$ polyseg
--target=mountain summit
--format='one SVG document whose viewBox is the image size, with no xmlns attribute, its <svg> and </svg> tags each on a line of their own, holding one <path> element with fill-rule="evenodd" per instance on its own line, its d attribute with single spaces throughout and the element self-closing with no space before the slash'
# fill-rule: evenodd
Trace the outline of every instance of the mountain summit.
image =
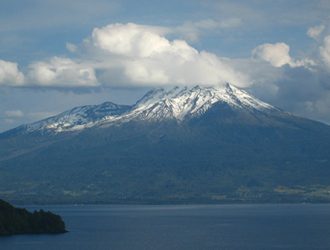
<svg viewBox="0 0 330 250">
<path fill-rule="evenodd" d="M 159 89 L 153 90 L 149 92 L 133 106 L 132 110 L 123 117 L 131 119 L 152 120 L 175 119 L 180 121 L 194 117 L 198 117 L 204 114 L 208 110 L 218 103 L 226 104 L 235 109 L 245 109 L 265 111 L 268 110 L 275 110 L 275 108 L 253 97 L 244 91 L 228 84 L 224 87 L 204 87 L 196 86 L 188 88 L 189 87 L 175 87 L 169 90 Z"/>
<path fill-rule="evenodd" d="M 221 104 L 237 110 L 244 110 L 250 112 L 270 112 L 279 111 L 278 109 L 270 105 L 227 83 L 225 86 L 217 87 L 203 87 L 199 86 L 189 87 L 175 87 L 171 89 L 167 89 L 161 88 L 152 90 L 145 94 L 136 104 L 131 106 L 125 105 L 118 105 L 111 102 L 106 102 L 99 105 L 93 105 L 78 107 L 41 121 L 19 127 L 15 130 L 23 133 L 41 131 L 45 131 L 58 133 L 62 132 L 77 131 L 96 126 L 112 125 L 135 120 L 146 121 L 154 121 L 175 120 L 180 122 L 201 116 L 210 109 L 216 105 Z"/>
<path fill-rule="evenodd" d="M 32 124 L 23 125 L 0 135 L 0 195 L 7 200 L 15 202 L 70 203 L 121 203 L 240 202 L 330 202 L 329 188 L 330 182 L 330 127 L 324 124 L 295 116 L 259 100 L 242 90 L 228 84 L 223 87 L 175 87 L 171 89 L 157 89 L 150 91 L 133 105 L 119 105 L 109 102 L 100 105 L 82 106 Z"/>
</svg>

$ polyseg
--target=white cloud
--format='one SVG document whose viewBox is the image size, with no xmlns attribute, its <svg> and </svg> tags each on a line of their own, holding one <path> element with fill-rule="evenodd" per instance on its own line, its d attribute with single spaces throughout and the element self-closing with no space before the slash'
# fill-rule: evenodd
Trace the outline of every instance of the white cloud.
<svg viewBox="0 0 330 250">
<path fill-rule="evenodd" d="M 301 60 L 295 60 L 291 57 L 289 53 L 290 51 L 290 46 L 285 43 L 276 43 L 272 44 L 270 43 L 267 43 L 260 45 L 253 49 L 252 54 L 253 58 L 266 61 L 270 63 L 272 66 L 277 67 L 281 67 L 285 65 L 289 65 L 291 67 L 307 67 L 314 66 L 315 62 L 311 59 L 305 58 Z"/>
<path fill-rule="evenodd" d="M 105 86 L 140 86 L 204 84 L 209 85 L 219 85 L 229 82 L 239 87 L 247 87 L 262 80 L 267 81 L 267 77 L 276 78 L 282 72 L 271 70 L 287 65 L 292 68 L 301 67 L 308 68 L 315 65 L 314 61 L 307 58 L 296 60 L 290 56 L 290 46 L 284 43 L 268 43 L 260 45 L 252 51 L 253 60 L 249 58 L 238 60 L 220 57 L 214 54 L 204 51 L 200 51 L 190 45 L 186 41 L 178 39 L 171 40 L 166 37 L 167 34 L 173 34 L 173 30 L 165 27 L 142 25 L 131 23 L 123 24 L 117 23 L 94 29 L 89 37 L 85 39 L 81 45 L 65 44 L 68 50 L 75 53 L 76 59 L 57 57 L 31 63 L 28 67 L 25 85 L 30 86 L 65 88 L 94 87 Z M 219 27 L 231 27 L 239 24 L 239 19 L 221 23 L 208 19 L 197 22 L 192 25 L 198 29 L 213 29 Z M 327 40 L 325 38 L 325 44 L 320 51 L 325 61 L 329 60 Z M 256 65 L 270 73 L 260 73 L 261 71 L 255 70 Z M 17 72 L 24 78 L 17 68 L 17 64 L 13 64 Z"/>
<path fill-rule="evenodd" d="M 325 27 L 324 25 L 317 25 L 319 26 L 314 26 L 309 28 L 307 32 L 307 35 L 312 38 L 314 39 L 318 39 L 322 32 L 324 31 Z"/>
<path fill-rule="evenodd" d="M 118 23 L 94 29 L 90 37 L 86 38 L 80 46 L 69 43 L 65 44 L 68 50 L 75 53 L 77 58 L 53 57 L 47 60 L 37 61 L 29 64 L 26 70 L 26 79 L 23 83 L 24 76 L 18 69 L 17 64 L 7 62 L 3 62 L 4 71 L 0 71 L 0 83 L 10 78 L 10 82 L 15 82 L 25 86 L 31 86 L 63 88 L 96 87 L 103 85 L 130 86 L 134 85 L 143 86 L 191 84 L 220 85 L 229 82 L 241 87 L 247 86 L 252 83 L 247 76 L 237 70 L 230 64 L 230 60 L 205 51 L 199 51 L 183 40 L 169 40 L 165 35 L 172 32 L 168 27 L 141 25 L 130 23 L 124 24 Z M 196 27 L 203 28 L 225 27 L 233 25 L 236 21 L 230 21 L 219 24 L 211 20 L 205 20 L 194 24 Z"/>
<path fill-rule="evenodd" d="M 24 82 L 24 77 L 23 73 L 19 71 L 17 63 L 1 60 L 0 61 L 0 85 L 13 86 L 21 86 Z"/>
<path fill-rule="evenodd" d="M 289 54 L 290 49 L 288 45 L 284 43 L 277 43 L 273 44 L 268 43 L 257 46 L 252 52 L 252 54 L 254 58 L 263 60 L 268 62 L 275 67 L 280 67 L 291 62 L 291 58 Z"/>
<path fill-rule="evenodd" d="M 326 65 L 328 68 L 329 70 L 330 68 L 330 34 L 328 37 L 327 35 L 324 39 L 323 45 L 320 48 L 320 54 L 323 61 Z"/>
<path fill-rule="evenodd" d="M 84 63 L 80 63 L 68 58 L 54 57 L 47 61 L 41 61 L 33 63 L 29 66 L 29 71 L 28 75 L 30 84 L 35 85 L 47 87 L 93 87 L 98 86 L 98 84 L 93 67 L 88 65 Z"/>
<path fill-rule="evenodd" d="M 8 118 L 20 118 L 24 116 L 24 113 L 20 110 L 7 110 L 9 111 L 5 111 L 5 116 Z"/>
<path fill-rule="evenodd" d="M 159 34 L 163 31 L 155 27 L 148 26 L 138 25 L 131 23 L 126 24 L 114 24 L 110 25 L 100 28 L 95 28 L 92 33 L 92 41 L 94 46 L 103 50 L 111 53 L 125 56 L 140 57 L 147 57 L 155 53 L 161 53 L 165 49 L 169 47 L 169 41 Z"/>
<path fill-rule="evenodd" d="M 71 43 L 66 43 L 66 49 L 72 53 L 78 52 L 77 51 L 77 46 Z"/>
<path fill-rule="evenodd" d="M 108 82 L 128 82 L 132 84 L 136 83 L 142 85 L 169 84 L 222 84 L 226 82 L 230 82 L 239 86 L 245 86 L 249 83 L 246 77 L 228 64 L 226 59 L 222 58 L 210 53 L 197 50 L 188 44 L 183 40 L 168 40 L 163 34 L 165 30 L 158 27 L 145 26 L 129 23 L 127 24 L 114 24 L 99 28 L 94 29 L 92 35 L 88 41 L 89 46 L 92 46 L 93 56 L 97 55 L 99 64 L 97 67 L 107 72 L 108 78 Z"/>
</svg>

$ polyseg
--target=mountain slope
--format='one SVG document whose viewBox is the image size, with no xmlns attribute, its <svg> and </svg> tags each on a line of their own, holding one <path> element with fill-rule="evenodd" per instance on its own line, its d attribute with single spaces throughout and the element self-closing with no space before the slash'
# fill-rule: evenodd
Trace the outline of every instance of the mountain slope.
<svg viewBox="0 0 330 250">
<path fill-rule="evenodd" d="M 13 133 L 16 134 L 24 134 L 36 132 L 51 132 L 56 133 L 77 131 L 100 125 L 107 125 L 120 122 L 126 122 L 134 120 L 151 121 L 161 121 L 171 119 L 181 121 L 200 116 L 215 105 L 220 103 L 229 105 L 232 109 L 239 110 L 269 112 L 281 111 L 280 110 L 251 96 L 246 92 L 228 84 L 224 87 L 203 87 L 197 86 L 189 88 L 187 87 L 175 87 L 169 90 L 161 89 L 151 90 L 134 105 L 130 106 L 126 105 L 119 105 L 109 102 L 98 105 L 93 105 L 78 107 L 72 109 L 55 116 L 30 124 L 24 125 L 4 133 L 2 136 Z"/>
<path fill-rule="evenodd" d="M 99 105 L 90 105 L 78 107 L 72 109 L 55 116 L 30 124 L 24 125 L 4 133 L 5 134 L 18 133 L 22 134 L 26 133 L 30 133 L 38 131 L 44 131 L 63 132 L 80 130 L 86 128 L 94 126 L 96 123 L 106 119 L 120 115 L 124 113 L 131 108 L 127 105 L 118 105 L 111 102 L 106 102 Z"/>
<path fill-rule="evenodd" d="M 264 110 L 262 111 L 277 110 L 274 107 L 252 97 L 245 92 L 227 84 L 225 88 L 205 87 L 196 86 L 192 88 L 183 87 L 183 88 L 176 87 L 168 91 L 161 89 L 154 90 L 149 92 L 140 100 L 136 104 L 131 111 L 119 119 L 133 119 L 148 120 L 154 120 L 175 119 L 181 121 L 189 118 L 201 116 L 203 114 L 215 104 L 220 102 L 225 103 L 236 109 Z"/>
<path fill-rule="evenodd" d="M 43 129 L 13 131 L 5 133 L 0 140 L 0 196 L 18 202 L 123 202 L 233 202 L 330 201 L 329 191 L 330 187 L 330 127 L 320 123 L 297 117 L 256 99 L 244 91 L 228 85 L 224 88 L 203 87 L 164 89 L 155 90 L 148 93 L 134 105 L 93 120 L 93 125 L 78 124 L 80 130 L 73 130 L 71 125 L 60 129 L 53 129 L 53 120 L 44 120 L 50 122 Z M 59 119 L 67 124 L 66 116 L 61 115 Z"/>
</svg>

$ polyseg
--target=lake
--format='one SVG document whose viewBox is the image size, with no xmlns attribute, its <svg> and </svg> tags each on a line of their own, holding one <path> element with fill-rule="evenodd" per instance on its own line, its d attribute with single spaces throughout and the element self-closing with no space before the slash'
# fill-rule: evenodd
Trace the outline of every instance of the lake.
<svg viewBox="0 0 330 250">
<path fill-rule="evenodd" d="M 58 213 L 63 217 L 70 232 L 62 235 L 42 235 L 16 236 L 0 238 L 0 250 L 74 250 L 106 250 L 110 249 L 119 250 L 125 249 L 144 250 L 173 250 L 178 249 L 182 250 L 247 249 L 330 249 L 330 205 L 324 204 L 292 204 L 288 205 L 78 205 L 48 206 L 28 207 L 29 209 L 40 208 Z"/>
</svg>

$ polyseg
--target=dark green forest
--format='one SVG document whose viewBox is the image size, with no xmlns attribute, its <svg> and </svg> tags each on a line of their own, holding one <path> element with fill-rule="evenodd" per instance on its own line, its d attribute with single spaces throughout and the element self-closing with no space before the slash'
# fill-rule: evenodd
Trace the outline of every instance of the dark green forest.
<svg viewBox="0 0 330 250">
<path fill-rule="evenodd" d="M 53 234 L 64 233 L 66 232 L 65 225 L 61 217 L 50 212 L 41 210 L 32 212 L 32 213 L 23 208 L 15 208 L 10 204 L 0 199 L 0 236 L 4 236 L 18 234 Z"/>
</svg>

